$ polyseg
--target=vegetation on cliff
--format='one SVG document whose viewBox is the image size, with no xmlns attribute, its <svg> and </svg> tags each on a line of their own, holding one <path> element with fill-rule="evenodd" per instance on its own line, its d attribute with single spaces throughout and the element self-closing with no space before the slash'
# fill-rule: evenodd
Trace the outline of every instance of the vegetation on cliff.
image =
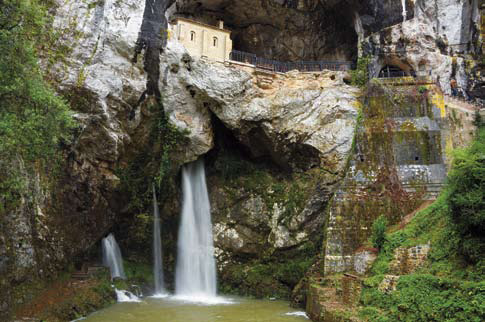
<svg viewBox="0 0 485 322">
<path fill-rule="evenodd" d="M 457 150 L 454 155 L 454 166 L 449 175 L 449 196 L 447 200 L 450 215 L 456 231 L 460 236 L 459 245 L 460 253 L 466 256 L 467 260 L 476 263 L 483 259 L 485 252 L 485 141 L 485 128 L 479 128 L 478 137 L 469 148 L 465 149 Z"/>
<path fill-rule="evenodd" d="M 485 225 L 485 219 L 483 215 L 485 208 L 483 191 L 485 191 L 485 163 L 482 155 L 485 150 L 485 127 L 478 130 L 476 139 L 469 148 L 459 150 L 454 153 L 453 167 L 449 174 L 447 187 L 433 205 L 418 213 L 404 229 L 390 233 L 377 260 L 373 266 L 371 276 L 365 280 L 360 303 L 365 305 L 361 312 L 363 319 L 371 321 L 482 321 L 485 317 L 485 283 L 483 279 L 485 272 L 485 262 L 483 258 L 485 250 L 483 229 Z M 426 264 L 411 274 L 401 276 L 398 281 L 396 290 L 387 294 L 377 288 L 386 274 L 390 274 L 390 264 L 396 247 L 408 247 L 431 242 L 431 249 Z"/>
<path fill-rule="evenodd" d="M 45 7 L 37 1 L 15 0 L 7 0 L 2 3 L 2 9 L 0 13 L 0 48 L 2 55 L 0 62 L 0 97 L 2 104 L 0 112 L 0 213 L 15 206 L 26 187 L 26 183 L 22 178 L 27 174 L 37 171 L 52 173 L 60 159 L 60 148 L 69 142 L 74 124 L 68 107 L 64 100 L 55 94 L 44 79 L 39 64 L 38 56 L 41 50 L 38 46 L 52 34 L 47 26 L 49 22 Z"/>
</svg>

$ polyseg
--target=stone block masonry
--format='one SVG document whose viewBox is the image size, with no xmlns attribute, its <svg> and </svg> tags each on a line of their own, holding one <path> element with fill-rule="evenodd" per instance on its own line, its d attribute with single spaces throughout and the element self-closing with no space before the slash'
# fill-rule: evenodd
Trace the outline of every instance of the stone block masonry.
<svg viewBox="0 0 485 322">
<path fill-rule="evenodd" d="M 412 273 L 421 266 L 423 265 L 427 258 L 430 248 L 430 244 L 422 244 L 424 245 L 419 245 L 409 248 L 397 248 L 394 252 L 394 258 L 390 265 L 390 270 L 391 274 L 398 275 L 403 275 Z"/>
<path fill-rule="evenodd" d="M 357 253 L 357 249 L 362 249 L 371 234 L 370 228 L 374 220 L 381 215 L 386 216 L 391 223 L 397 223 L 419 206 L 423 200 L 434 199 L 439 192 L 446 177 L 445 149 L 446 143 L 446 121 L 442 93 L 436 85 L 394 85 L 383 84 L 377 81 L 377 85 L 370 90 L 363 111 L 363 120 L 356 132 L 356 143 L 347 176 L 336 193 L 329 211 L 324 265 L 326 274 L 338 272 L 354 272 L 358 274 L 364 274 L 372 259 L 368 254 Z"/>
</svg>

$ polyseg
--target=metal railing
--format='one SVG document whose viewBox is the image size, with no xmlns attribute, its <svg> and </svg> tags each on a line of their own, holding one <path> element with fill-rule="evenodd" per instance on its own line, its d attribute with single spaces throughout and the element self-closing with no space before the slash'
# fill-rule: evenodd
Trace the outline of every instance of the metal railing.
<svg viewBox="0 0 485 322">
<path fill-rule="evenodd" d="M 324 70 L 343 71 L 351 70 L 352 63 L 347 61 L 308 61 L 286 62 L 263 58 L 254 54 L 233 50 L 230 55 L 230 59 L 234 61 L 250 64 L 258 68 L 274 72 L 286 73 L 292 70 L 297 70 L 301 72 L 320 72 Z"/>
<path fill-rule="evenodd" d="M 389 78 L 408 77 L 416 77 L 416 75 L 414 72 L 414 71 L 410 73 L 407 73 L 403 71 L 388 71 L 384 70 L 380 72 L 378 78 Z"/>
</svg>

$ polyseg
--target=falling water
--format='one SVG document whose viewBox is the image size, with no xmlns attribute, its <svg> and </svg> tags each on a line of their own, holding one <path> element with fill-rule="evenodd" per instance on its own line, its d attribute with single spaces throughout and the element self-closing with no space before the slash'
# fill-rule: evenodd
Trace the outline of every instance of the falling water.
<svg viewBox="0 0 485 322">
<path fill-rule="evenodd" d="M 131 292 L 125 290 L 121 290 L 115 289 L 116 296 L 117 298 L 117 302 L 140 302 L 140 298 Z"/>
<path fill-rule="evenodd" d="M 403 12 L 402 10 L 403 21 L 406 21 L 407 17 L 406 4 L 406 0 L 401 0 L 402 4 L 402 6 Z"/>
<path fill-rule="evenodd" d="M 118 245 L 113 234 L 109 234 L 106 238 L 103 238 L 102 243 L 103 261 L 103 265 L 109 267 L 111 275 L 111 278 L 119 277 L 121 278 L 125 278 L 125 275 L 122 262 L 122 258 L 120 250 Z"/>
<path fill-rule="evenodd" d="M 165 293 L 163 278 L 162 254 L 161 243 L 160 221 L 159 210 L 156 194 L 155 186 L 153 186 L 153 210 L 154 214 L 153 231 L 153 246 L 154 268 L 155 292 L 155 296 L 159 296 Z"/>
<path fill-rule="evenodd" d="M 176 296 L 183 297 L 197 301 L 208 302 L 212 301 L 216 295 L 216 276 L 210 208 L 205 176 L 204 164 L 202 160 L 185 165 L 182 170 L 182 178 L 183 200 L 181 220 L 178 243 L 178 252 L 176 276 Z"/>
</svg>

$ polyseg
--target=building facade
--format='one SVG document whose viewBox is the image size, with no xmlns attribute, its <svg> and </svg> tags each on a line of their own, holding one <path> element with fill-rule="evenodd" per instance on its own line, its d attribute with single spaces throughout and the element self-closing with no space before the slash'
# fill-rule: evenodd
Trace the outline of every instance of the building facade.
<svg viewBox="0 0 485 322">
<path fill-rule="evenodd" d="M 222 21 L 219 22 L 219 27 L 213 26 L 184 18 L 176 18 L 171 22 L 172 36 L 182 43 L 192 56 L 205 57 L 215 61 L 223 62 L 229 60 L 232 49 L 232 41 L 230 37 L 231 33 L 230 31 L 225 29 Z"/>
</svg>

